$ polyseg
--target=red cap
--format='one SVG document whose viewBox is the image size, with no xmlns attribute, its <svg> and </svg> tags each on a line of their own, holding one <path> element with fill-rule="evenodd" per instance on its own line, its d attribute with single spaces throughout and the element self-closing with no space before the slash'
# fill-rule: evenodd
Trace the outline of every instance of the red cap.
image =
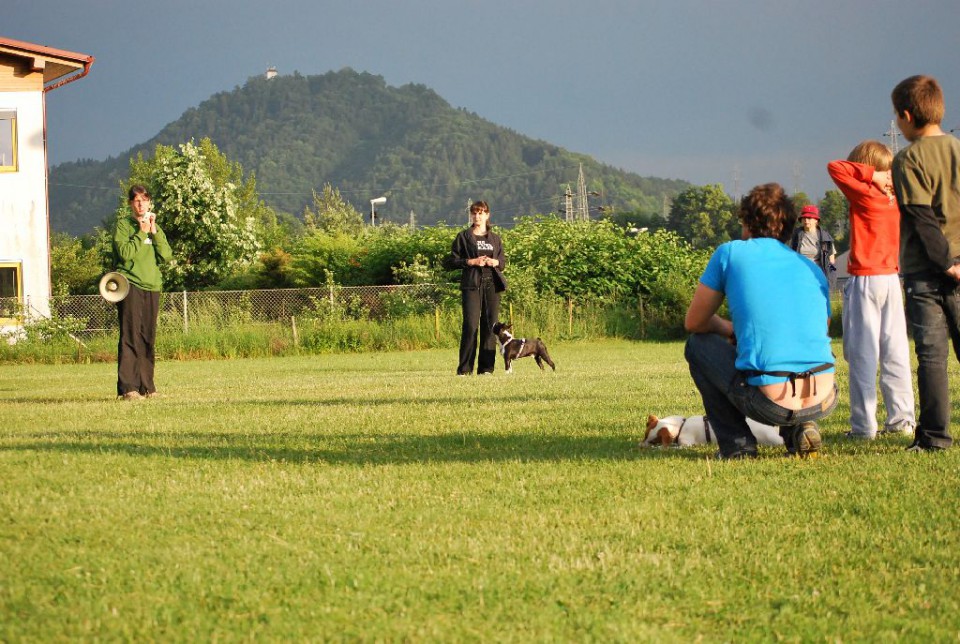
<svg viewBox="0 0 960 644">
<path fill-rule="evenodd" d="M 816 220 L 820 220 L 819 210 L 816 205 L 807 205 L 802 208 L 799 218 L 811 218 Z"/>
</svg>

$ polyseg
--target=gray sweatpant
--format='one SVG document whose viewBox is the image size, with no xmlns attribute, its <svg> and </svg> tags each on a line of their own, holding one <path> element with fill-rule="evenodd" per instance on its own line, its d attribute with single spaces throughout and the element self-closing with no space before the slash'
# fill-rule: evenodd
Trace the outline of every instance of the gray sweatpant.
<svg viewBox="0 0 960 644">
<path fill-rule="evenodd" d="M 902 291 L 898 274 L 887 275 L 851 276 L 844 285 L 842 322 L 844 356 L 849 365 L 849 393 L 851 430 L 854 434 L 873 438 L 877 433 L 877 368 L 880 367 L 880 386 L 886 410 L 886 426 L 891 427 L 905 421 L 915 425 L 914 395 Z"/>
</svg>

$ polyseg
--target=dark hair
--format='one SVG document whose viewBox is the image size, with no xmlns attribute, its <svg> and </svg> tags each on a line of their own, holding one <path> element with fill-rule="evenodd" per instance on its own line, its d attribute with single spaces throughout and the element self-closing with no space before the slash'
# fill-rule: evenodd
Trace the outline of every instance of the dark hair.
<svg viewBox="0 0 960 644">
<path fill-rule="evenodd" d="M 470 207 L 470 213 L 473 214 L 477 212 L 484 211 L 488 213 L 490 212 L 488 204 L 484 200 L 480 200 L 474 202 Z"/>
<path fill-rule="evenodd" d="M 923 75 L 914 75 L 900 82 L 894 89 L 891 95 L 892 102 L 896 113 L 902 118 L 905 112 L 909 112 L 913 119 L 913 125 L 918 128 L 922 128 L 930 124 L 940 124 L 944 115 L 944 99 L 942 89 L 934 77 Z"/>
<path fill-rule="evenodd" d="M 136 184 L 129 189 L 128 196 L 128 201 L 133 201 L 137 196 L 142 195 L 148 199 L 152 199 L 148 189 L 142 185 Z"/>
<path fill-rule="evenodd" d="M 796 211 L 793 203 L 781 186 L 776 183 L 769 183 L 754 187 L 740 202 L 739 219 L 750 234 L 751 238 L 773 238 L 786 243 L 791 236 L 793 223 L 796 219 Z"/>
</svg>

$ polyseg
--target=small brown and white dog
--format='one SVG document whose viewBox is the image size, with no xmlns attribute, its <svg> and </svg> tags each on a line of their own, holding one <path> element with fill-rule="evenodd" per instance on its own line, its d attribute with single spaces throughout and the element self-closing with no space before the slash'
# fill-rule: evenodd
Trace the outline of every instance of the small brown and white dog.
<svg viewBox="0 0 960 644">
<path fill-rule="evenodd" d="M 717 443 L 716 436 L 711 427 L 708 419 L 703 415 L 690 417 L 670 416 L 661 419 L 654 415 L 648 415 L 646 433 L 640 443 L 641 447 L 656 445 L 682 447 Z M 759 445 L 775 446 L 784 444 L 778 428 L 747 418 L 747 422 Z"/>
<path fill-rule="evenodd" d="M 497 336 L 500 349 L 504 359 L 505 373 L 512 373 L 512 361 L 533 355 L 542 372 L 544 361 L 555 371 L 555 365 L 549 355 L 545 344 L 539 337 L 531 339 L 523 338 L 514 338 L 510 331 L 513 325 L 496 322 L 491 330 Z"/>
</svg>

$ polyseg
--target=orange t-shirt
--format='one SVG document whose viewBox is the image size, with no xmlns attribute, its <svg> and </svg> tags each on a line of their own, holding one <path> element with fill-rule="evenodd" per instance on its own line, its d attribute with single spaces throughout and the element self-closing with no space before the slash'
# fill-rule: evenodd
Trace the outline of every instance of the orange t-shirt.
<svg viewBox="0 0 960 644">
<path fill-rule="evenodd" d="M 850 238 L 850 252 L 846 272 L 855 276 L 895 274 L 899 272 L 900 215 L 897 202 L 872 183 L 875 168 L 867 165 L 840 160 L 830 162 L 827 167 L 828 173 L 849 202 Z"/>
</svg>

